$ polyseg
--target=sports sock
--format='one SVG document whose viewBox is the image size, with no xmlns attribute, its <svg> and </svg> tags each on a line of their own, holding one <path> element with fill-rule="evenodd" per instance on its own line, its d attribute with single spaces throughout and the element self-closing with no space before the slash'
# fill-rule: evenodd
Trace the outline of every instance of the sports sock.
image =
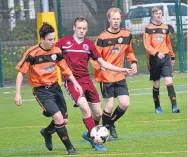
<svg viewBox="0 0 188 157">
<path fill-rule="evenodd" d="M 110 124 L 113 126 L 116 120 L 117 121 L 122 115 L 123 117 L 123 113 L 124 114 L 126 110 L 123 110 L 119 108 L 121 107 L 117 106 L 112 115 L 110 119 Z"/>
<path fill-rule="evenodd" d="M 172 106 L 176 106 L 177 104 L 176 99 L 176 95 L 173 84 L 168 84 L 170 85 L 165 85 L 167 86 L 168 94 L 169 98 L 171 101 Z"/>
<path fill-rule="evenodd" d="M 108 127 L 111 115 L 111 113 L 109 113 L 104 110 L 103 109 L 102 122 L 103 126 L 107 126 Z"/>
<path fill-rule="evenodd" d="M 93 117 L 92 116 L 88 118 L 84 118 L 83 121 L 85 125 L 88 130 L 88 132 L 89 134 L 94 126 L 95 128 L 95 123 Z"/>
<path fill-rule="evenodd" d="M 155 106 L 155 108 L 161 107 L 160 106 L 159 93 L 159 88 L 153 87 L 153 98 Z"/>
<path fill-rule="evenodd" d="M 54 124 L 55 125 L 54 120 L 53 119 L 50 124 L 46 127 L 44 131 L 50 133 L 48 134 L 52 134 L 56 131 L 55 128 Z"/>
<path fill-rule="evenodd" d="M 65 146 L 67 150 L 71 148 L 72 146 L 72 145 L 69 138 L 67 131 L 67 130 L 64 123 L 62 124 L 55 124 L 56 131 L 59 137 Z"/>
<path fill-rule="evenodd" d="M 99 125 L 99 120 L 94 120 L 95 124 L 95 126 Z"/>
</svg>

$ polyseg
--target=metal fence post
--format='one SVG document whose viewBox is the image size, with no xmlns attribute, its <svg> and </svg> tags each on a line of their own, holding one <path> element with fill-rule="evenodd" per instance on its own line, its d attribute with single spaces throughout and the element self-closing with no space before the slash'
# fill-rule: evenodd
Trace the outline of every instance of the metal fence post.
<svg viewBox="0 0 188 157">
<path fill-rule="evenodd" d="M 57 0 L 57 9 L 58 21 L 57 19 L 58 23 L 58 35 L 60 39 L 63 35 L 64 37 L 63 27 L 62 14 L 62 0 Z"/>
<path fill-rule="evenodd" d="M 3 58 L 2 53 L 2 44 L 0 40 L 0 87 L 4 87 L 4 83 L 3 72 L 3 67 L 2 62 Z"/>
<path fill-rule="evenodd" d="M 180 72 L 185 72 L 186 70 L 185 62 L 184 51 L 184 47 L 183 34 L 182 21 L 182 17 L 180 11 L 181 13 L 181 0 L 177 0 L 175 1 L 176 7 L 176 16 L 177 32 L 177 45 L 178 49 L 179 61 Z"/>
</svg>

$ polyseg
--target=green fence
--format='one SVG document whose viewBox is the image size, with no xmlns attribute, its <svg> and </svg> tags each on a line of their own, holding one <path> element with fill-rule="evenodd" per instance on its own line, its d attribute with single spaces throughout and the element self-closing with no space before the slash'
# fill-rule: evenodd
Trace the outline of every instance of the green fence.
<svg viewBox="0 0 188 157">
<path fill-rule="evenodd" d="M 86 17 L 89 22 L 89 28 L 88 37 L 95 41 L 96 37 L 106 28 L 108 27 L 106 16 L 106 12 L 110 7 L 117 6 L 121 8 L 125 14 L 124 19 L 122 23 L 122 27 L 125 27 L 130 30 L 133 35 L 133 48 L 138 59 L 138 72 L 144 74 L 148 74 L 147 63 L 147 58 L 146 53 L 143 46 L 143 35 L 144 27 L 149 23 L 145 23 L 141 20 L 143 16 L 147 16 L 151 15 L 149 9 L 140 10 L 139 14 L 141 17 L 129 17 L 127 13 L 128 9 L 134 4 L 134 5 L 138 4 L 144 6 L 144 2 L 148 2 L 147 0 L 143 1 L 133 0 L 49 0 L 50 5 L 50 11 L 54 11 L 56 14 L 57 23 L 60 31 L 59 36 L 60 38 L 63 34 L 68 35 L 73 34 L 72 27 L 75 17 L 82 16 Z M 15 84 L 16 73 L 15 66 L 21 57 L 23 52 L 30 46 L 36 44 L 37 37 L 36 20 L 36 14 L 41 11 L 40 6 L 40 1 L 36 0 L 33 0 L 33 6 L 25 5 L 24 17 L 23 12 L 15 0 L 15 4 L 14 11 L 15 9 L 14 19 L 10 13 L 14 9 L 7 8 L 8 1 L 0 0 L 0 36 L 1 46 L 0 55 L 1 59 L 0 66 L 0 72 L 4 72 L 0 74 L 0 86 L 11 84 Z M 180 71 L 179 62 L 179 58 L 178 47 L 179 41 L 177 41 L 177 31 L 176 24 L 171 22 L 175 30 L 175 34 L 171 35 L 173 49 L 176 55 L 175 71 Z M 186 30 L 187 26 L 183 21 L 183 36 L 184 48 L 181 55 L 183 54 L 185 62 L 185 66 L 187 67 L 187 34 Z M 173 15 L 175 18 L 176 14 L 175 5 L 169 10 L 169 15 Z M 183 18 L 187 17 L 187 13 L 182 6 L 180 14 Z M 90 70 L 90 74 L 94 74 L 91 66 L 89 66 Z M 34 11 L 35 17 L 30 15 L 32 15 L 31 9 Z M 24 1 L 25 4 L 29 1 Z M 61 16 L 58 14 L 62 13 Z M 128 20 L 129 22 L 125 21 Z"/>
<path fill-rule="evenodd" d="M 25 41 L 3 42 L 1 44 L 2 58 L 2 62 L 3 68 L 2 68 L 4 84 L 9 85 L 11 85 L 15 83 L 16 76 L 17 74 L 17 70 L 15 68 L 18 62 L 21 58 L 26 49 L 32 45 L 36 44 L 36 41 L 34 40 L 28 40 L 30 41 Z M 26 77 L 25 79 L 27 79 Z"/>
</svg>

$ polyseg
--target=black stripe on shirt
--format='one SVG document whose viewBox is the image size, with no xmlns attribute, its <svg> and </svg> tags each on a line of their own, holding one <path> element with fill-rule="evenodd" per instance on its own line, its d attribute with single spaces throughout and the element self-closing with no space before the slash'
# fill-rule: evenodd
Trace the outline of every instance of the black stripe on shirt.
<svg viewBox="0 0 188 157">
<path fill-rule="evenodd" d="M 169 34 L 169 30 L 168 29 L 160 28 L 155 28 L 151 29 L 147 28 L 145 30 L 146 33 L 151 34 Z"/>
<path fill-rule="evenodd" d="M 43 55 L 35 56 L 31 56 L 31 55 L 27 57 L 26 61 L 29 62 L 30 62 L 31 65 L 40 64 L 49 62 L 53 62 L 62 61 L 60 60 L 64 59 L 63 54 L 61 53 L 53 53 L 55 54 Z"/>
<path fill-rule="evenodd" d="M 132 37 L 131 33 L 128 37 L 123 37 L 121 36 L 117 38 L 113 38 L 103 39 L 103 40 L 99 38 L 98 38 L 97 42 L 97 46 L 102 47 L 115 46 L 113 45 L 120 44 L 124 44 L 129 45 L 132 38 Z"/>
</svg>

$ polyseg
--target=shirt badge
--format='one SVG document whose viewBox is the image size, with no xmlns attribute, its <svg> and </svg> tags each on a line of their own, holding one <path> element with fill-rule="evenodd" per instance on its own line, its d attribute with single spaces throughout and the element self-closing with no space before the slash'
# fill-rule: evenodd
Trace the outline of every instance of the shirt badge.
<svg viewBox="0 0 188 157">
<path fill-rule="evenodd" d="M 167 31 L 164 29 L 162 29 L 162 33 L 163 31 L 164 35 Z"/>
<path fill-rule="evenodd" d="M 123 42 L 123 38 L 119 38 L 118 41 L 118 43 L 122 43 Z"/>
<path fill-rule="evenodd" d="M 57 59 L 57 55 L 56 54 L 52 54 L 54 55 L 51 55 L 52 60 L 55 61 Z"/>
<path fill-rule="evenodd" d="M 110 46 L 112 43 L 112 41 L 109 40 L 108 43 Z"/>
<path fill-rule="evenodd" d="M 69 41 L 68 40 L 67 45 L 70 45 L 72 43 Z"/>
<path fill-rule="evenodd" d="M 111 51 L 111 53 L 116 54 L 120 53 L 120 48 L 118 47 L 114 47 Z"/>
<path fill-rule="evenodd" d="M 39 60 L 40 62 L 43 61 L 43 58 L 40 57 Z"/>
<path fill-rule="evenodd" d="M 83 44 L 83 46 L 84 50 L 88 51 L 89 50 L 89 46 L 87 44 Z"/>
</svg>

